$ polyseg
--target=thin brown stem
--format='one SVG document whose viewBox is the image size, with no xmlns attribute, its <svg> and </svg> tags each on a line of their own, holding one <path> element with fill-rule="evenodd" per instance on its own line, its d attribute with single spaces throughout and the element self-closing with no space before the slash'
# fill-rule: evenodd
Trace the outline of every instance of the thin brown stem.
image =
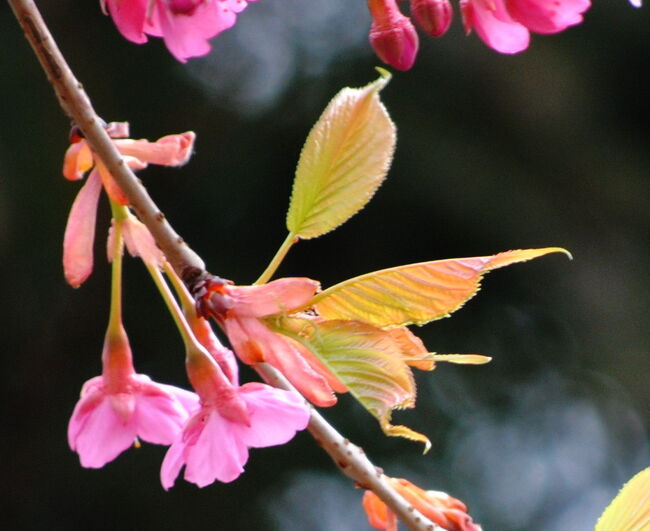
<svg viewBox="0 0 650 531">
<path fill-rule="evenodd" d="M 10 5 L 51 84 L 64 111 L 81 130 L 93 150 L 109 171 L 128 198 L 131 205 L 141 220 L 150 230 L 159 246 L 178 275 L 185 280 L 205 270 L 204 262 L 176 233 L 155 204 L 140 181 L 128 167 L 105 130 L 81 84 L 74 76 L 32 0 L 8 0 Z M 405 524 L 411 531 L 433 531 L 441 529 L 423 516 L 402 498 L 385 480 L 381 472 L 370 461 L 361 448 L 351 443 L 340 434 L 318 413 L 312 408 L 309 430 L 318 443 L 331 457 L 342 472 L 364 488 L 372 490 Z M 259 364 L 256 368 L 266 381 L 279 388 L 292 389 L 291 385 L 277 370 L 266 364 Z"/>
</svg>

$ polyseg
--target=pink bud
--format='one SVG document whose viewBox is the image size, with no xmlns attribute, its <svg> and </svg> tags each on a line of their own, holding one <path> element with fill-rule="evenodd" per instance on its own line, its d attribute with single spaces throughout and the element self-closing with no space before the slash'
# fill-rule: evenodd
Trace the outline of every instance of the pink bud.
<svg viewBox="0 0 650 531">
<path fill-rule="evenodd" d="M 452 20 L 453 12 L 451 4 L 448 0 L 411 0 L 410 4 L 411 8 L 411 13 L 417 25 L 428 34 L 433 37 L 439 37 L 446 33 L 450 26 Z"/>
<path fill-rule="evenodd" d="M 385 63 L 399 70 L 407 70 L 412 67 L 418 52 L 418 36 L 410 19 L 399 13 L 382 21 L 374 19 L 370 28 L 370 43 L 377 56 Z"/>
</svg>

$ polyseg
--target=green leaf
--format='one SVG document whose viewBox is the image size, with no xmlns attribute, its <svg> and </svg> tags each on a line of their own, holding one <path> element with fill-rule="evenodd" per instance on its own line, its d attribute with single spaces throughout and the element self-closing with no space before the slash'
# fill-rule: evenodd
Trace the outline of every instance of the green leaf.
<svg viewBox="0 0 650 531">
<path fill-rule="evenodd" d="M 331 287 L 316 295 L 304 307 L 314 307 L 320 316 L 326 319 L 345 319 L 365 322 L 381 328 L 415 324 L 420 325 L 446 316 L 458 309 L 479 290 L 482 277 L 488 271 L 515 263 L 530 260 L 553 252 L 563 252 L 571 256 L 566 250 L 559 248 L 545 248 L 541 249 L 513 250 L 491 256 L 433 261 L 408 265 L 382 270 L 353 278 Z"/>
<path fill-rule="evenodd" d="M 646 468 L 633 477 L 621 490 L 604 512 L 596 524 L 595 531 L 650 531 L 650 468 Z"/>
<path fill-rule="evenodd" d="M 394 150 L 396 139 L 395 127 L 377 94 L 389 82 L 390 74 L 381 70 L 382 77 L 365 87 L 357 89 L 345 88 L 334 97 L 310 132 L 302 150 L 295 177 L 289 210 L 287 214 L 287 227 L 291 235 L 306 239 L 317 237 L 330 231 L 342 224 L 365 206 L 382 182 L 389 168 Z"/>
<path fill-rule="evenodd" d="M 383 431 L 390 436 L 399 436 L 422 442 L 429 448 L 430 442 L 425 436 L 404 426 L 397 426 L 390 423 L 392 411 L 397 409 L 414 407 L 415 397 L 415 385 L 411 371 L 404 359 L 404 354 L 399 344 L 390 332 L 361 322 L 341 320 L 320 321 L 298 318 L 283 317 L 270 326 L 275 326 L 277 331 L 288 335 L 304 344 L 371 414 L 378 420 Z"/>
</svg>

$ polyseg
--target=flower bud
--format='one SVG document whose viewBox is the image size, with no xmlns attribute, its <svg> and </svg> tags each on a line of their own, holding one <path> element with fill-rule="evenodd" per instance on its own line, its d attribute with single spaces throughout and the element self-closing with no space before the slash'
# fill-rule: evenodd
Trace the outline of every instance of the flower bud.
<svg viewBox="0 0 650 531">
<path fill-rule="evenodd" d="M 409 18 L 403 15 L 399 10 L 394 0 L 369 0 L 369 6 L 373 20 L 369 35 L 370 43 L 378 57 L 384 62 L 399 70 L 407 70 L 411 68 L 415 60 L 418 48 L 418 37 L 414 27 Z"/>
<path fill-rule="evenodd" d="M 411 13 L 417 25 L 428 34 L 433 37 L 439 37 L 446 33 L 450 26 L 452 20 L 453 12 L 451 4 L 448 0 L 410 0 Z"/>
</svg>

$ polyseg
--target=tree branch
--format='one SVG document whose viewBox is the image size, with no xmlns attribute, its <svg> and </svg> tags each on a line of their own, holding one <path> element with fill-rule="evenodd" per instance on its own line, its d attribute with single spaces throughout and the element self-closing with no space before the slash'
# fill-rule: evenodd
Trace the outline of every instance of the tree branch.
<svg viewBox="0 0 650 531">
<path fill-rule="evenodd" d="M 155 204 L 140 181 L 128 167 L 102 125 L 104 123 L 95 112 L 81 84 L 75 77 L 61 53 L 39 12 L 33 0 L 9 0 L 10 5 L 51 84 L 64 111 L 80 129 L 94 152 L 101 160 L 130 201 L 130 205 L 151 232 L 159 246 L 178 275 L 185 280 L 205 270 L 204 262 L 176 233 Z M 351 443 L 335 430 L 313 407 L 308 428 L 318 444 L 327 452 L 341 471 L 362 487 L 373 491 L 404 523 L 412 531 L 433 531 L 441 529 L 417 511 L 396 492 L 385 480 L 380 470 L 371 463 L 361 448 Z M 275 369 L 267 364 L 258 364 L 256 369 L 266 381 L 275 386 L 286 389 L 293 389 L 287 380 Z"/>
</svg>

